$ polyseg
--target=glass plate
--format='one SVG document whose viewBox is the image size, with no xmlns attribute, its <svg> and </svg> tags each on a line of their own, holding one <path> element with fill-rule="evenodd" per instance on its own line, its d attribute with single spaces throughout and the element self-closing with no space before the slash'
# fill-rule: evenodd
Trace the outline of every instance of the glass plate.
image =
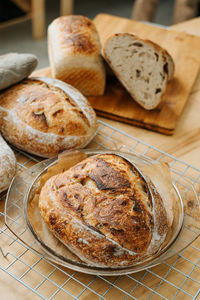
<svg viewBox="0 0 200 300">
<path fill-rule="evenodd" d="M 57 162 L 57 158 L 44 160 L 33 167 L 16 176 L 13 181 L 8 192 L 5 207 L 5 224 L 18 238 L 32 249 L 36 251 L 47 259 L 74 270 L 90 274 L 101 275 L 122 275 L 140 271 L 154 266 L 178 253 L 194 241 L 200 234 L 200 215 L 198 199 L 195 191 L 191 183 L 182 178 L 177 182 L 173 184 L 174 190 L 176 197 L 176 216 L 172 232 L 168 241 L 162 249 L 152 257 L 128 267 L 112 268 L 106 268 L 92 267 L 83 262 L 73 254 L 49 232 L 41 217 L 37 210 L 37 206 L 34 207 L 33 201 L 33 196 L 38 186 L 40 176 L 46 172 L 48 168 Z M 106 150 L 89 150 L 81 150 L 89 156 L 102 153 L 115 153 L 125 158 L 139 167 L 146 165 L 151 165 L 152 161 L 145 159 L 141 156 L 123 152 Z M 15 221 L 14 217 L 16 206 L 21 210 L 21 213 Z M 177 177 L 172 173 L 173 183 Z"/>
</svg>

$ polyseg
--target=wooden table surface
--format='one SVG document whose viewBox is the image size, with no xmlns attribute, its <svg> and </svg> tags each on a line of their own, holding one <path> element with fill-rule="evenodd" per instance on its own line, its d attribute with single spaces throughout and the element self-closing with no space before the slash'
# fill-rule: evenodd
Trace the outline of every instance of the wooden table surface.
<svg viewBox="0 0 200 300">
<path fill-rule="evenodd" d="M 194 85 L 192 92 L 173 136 L 169 136 L 163 135 L 158 133 L 124 124 L 114 121 L 103 119 L 107 123 L 136 137 L 143 141 L 160 149 L 200 169 L 200 73 Z M 1 299 L 31 299 L 39 299 L 39 297 L 34 294 L 9 276 L 0 270 L 0 281 Z M 200 18 L 197 18 L 190 21 L 170 27 L 174 30 L 185 31 L 188 33 L 200 36 Z M 3 258 L 0 254 L 0 265 L 3 264 Z M 0 206 L 3 210 L 3 205 L 1 202 Z M 184 297 L 180 299 L 190 299 Z M 81 299 L 87 299 L 86 297 Z M 60 299 L 65 299 L 61 297 Z"/>
</svg>

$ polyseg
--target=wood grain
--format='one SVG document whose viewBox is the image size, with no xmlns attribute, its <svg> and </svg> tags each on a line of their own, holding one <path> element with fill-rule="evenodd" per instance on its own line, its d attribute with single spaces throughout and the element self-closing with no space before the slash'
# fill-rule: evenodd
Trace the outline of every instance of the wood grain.
<svg viewBox="0 0 200 300">
<path fill-rule="evenodd" d="M 108 80 L 105 96 L 95 97 L 89 97 L 90 102 L 97 112 L 98 115 L 156 131 L 169 135 L 173 134 L 175 128 L 186 103 L 199 70 L 200 56 L 200 38 L 184 33 L 153 26 L 130 20 L 103 14 L 99 14 L 94 21 L 99 32 L 102 46 L 108 35 L 119 32 L 128 32 L 133 33 L 145 39 L 149 39 L 157 43 L 169 51 L 175 62 L 175 74 L 174 78 L 168 85 L 166 94 L 160 106 L 152 111 L 148 111 L 142 108 L 135 102 L 132 99 L 120 83 L 115 80 Z"/>
<path fill-rule="evenodd" d="M 33 36 L 35 39 L 39 39 L 43 37 L 45 34 L 45 0 L 32 0 L 32 28 Z"/>
</svg>

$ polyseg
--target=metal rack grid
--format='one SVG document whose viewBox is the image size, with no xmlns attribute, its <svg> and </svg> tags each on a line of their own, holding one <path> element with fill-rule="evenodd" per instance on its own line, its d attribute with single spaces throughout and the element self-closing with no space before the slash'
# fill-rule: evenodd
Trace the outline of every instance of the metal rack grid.
<svg viewBox="0 0 200 300">
<path fill-rule="evenodd" d="M 160 265 L 144 271 L 128 275 L 107 277 L 82 274 L 57 265 L 47 260 L 24 244 L 10 232 L 4 224 L 4 213 L 0 212 L 0 253 L 3 257 L 1 260 L 0 269 L 6 274 L 15 279 L 31 292 L 31 297 L 36 293 L 38 299 L 128 299 L 167 299 L 200 299 L 200 237 L 180 253 L 167 260 Z M 145 158 L 161 161 L 167 161 L 170 165 L 172 169 L 177 175 L 177 179 L 184 178 L 191 181 L 199 193 L 200 191 L 200 170 L 189 165 L 161 151 L 156 148 L 145 143 L 136 138 L 99 120 L 99 127 L 96 137 L 88 147 L 98 149 L 105 148 L 126 151 L 141 155 Z M 18 150 L 14 149 L 15 151 L 18 163 L 18 171 L 26 169 L 40 161 L 41 159 Z M 16 213 L 13 222 L 17 222 L 17 219 L 21 216 Z M 4 200 L 5 194 L 0 196 L 0 200 Z M 197 198 L 200 199 L 200 193 Z M 23 231 L 21 235 L 26 234 Z M 17 203 L 15 203 L 16 207 L 17 212 Z M 124 146 L 124 139 L 126 143 Z"/>
</svg>

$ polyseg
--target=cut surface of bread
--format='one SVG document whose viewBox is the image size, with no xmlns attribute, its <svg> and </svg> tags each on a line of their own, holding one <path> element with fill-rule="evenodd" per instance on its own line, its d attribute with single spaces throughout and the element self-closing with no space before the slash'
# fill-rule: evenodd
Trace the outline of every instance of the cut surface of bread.
<svg viewBox="0 0 200 300">
<path fill-rule="evenodd" d="M 148 110 L 155 109 L 161 101 L 166 89 L 168 80 L 173 77 L 174 67 L 173 60 L 167 51 L 151 41 L 143 40 L 132 34 L 126 33 L 113 34 L 108 38 L 104 45 L 103 52 L 104 57 L 118 78 L 134 99 L 136 101 L 144 108 Z"/>
</svg>

